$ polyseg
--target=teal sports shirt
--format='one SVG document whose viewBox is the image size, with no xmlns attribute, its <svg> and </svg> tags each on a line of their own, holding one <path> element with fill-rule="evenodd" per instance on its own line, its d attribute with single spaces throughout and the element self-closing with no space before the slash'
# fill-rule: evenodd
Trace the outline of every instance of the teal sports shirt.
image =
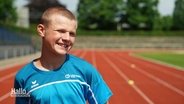
<svg viewBox="0 0 184 104">
<path fill-rule="evenodd" d="M 40 70 L 34 66 L 33 61 L 28 64 L 25 66 L 20 70 L 18 72 L 15 77 L 14 88 L 17 95 L 16 98 L 16 104 L 86 104 L 86 100 L 87 101 L 91 104 L 103 104 L 107 102 L 110 96 L 112 96 L 112 92 L 104 81 L 102 77 L 96 69 L 90 64 L 84 60 L 75 56 L 68 54 L 67 53 L 67 57 L 63 65 L 59 68 L 55 70 L 49 71 L 44 71 Z M 25 97 L 25 92 L 26 92 L 26 96 Z M 21 93 L 24 94 L 24 95 L 21 95 Z"/>
</svg>

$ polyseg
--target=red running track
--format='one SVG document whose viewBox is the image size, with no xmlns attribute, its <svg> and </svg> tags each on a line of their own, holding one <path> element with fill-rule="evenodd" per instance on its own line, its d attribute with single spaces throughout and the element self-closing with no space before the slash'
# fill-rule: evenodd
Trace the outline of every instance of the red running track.
<svg viewBox="0 0 184 104">
<path fill-rule="evenodd" d="M 146 60 L 136 57 L 132 55 L 133 51 L 113 50 L 72 50 L 71 53 L 85 59 L 96 67 L 102 75 L 104 79 L 109 86 L 113 93 L 113 95 L 108 102 L 111 104 L 184 104 L 184 71 L 171 67 L 163 65 Z M 14 66 L 0 71 L 0 104 L 14 104 L 14 97 L 10 97 L 11 88 L 13 88 L 13 82 L 15 74 L 19 69 L 25 65 L 25 64 Z"/>
</svg>

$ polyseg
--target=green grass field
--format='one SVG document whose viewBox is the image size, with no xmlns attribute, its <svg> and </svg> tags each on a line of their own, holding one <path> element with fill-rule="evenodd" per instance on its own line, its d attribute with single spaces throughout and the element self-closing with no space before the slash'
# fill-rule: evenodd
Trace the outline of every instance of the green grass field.
<svg viewBox="0 0 184 104">
<path fill-rule="evenodd" d="M 144 53 L 137 53 L 134 55 L 144 57 L 150 59 L 151 59 L 162 62 L 168 64 L 180 67 L 184 70 L 184 52 L 148 52 Z"/>
</svg>

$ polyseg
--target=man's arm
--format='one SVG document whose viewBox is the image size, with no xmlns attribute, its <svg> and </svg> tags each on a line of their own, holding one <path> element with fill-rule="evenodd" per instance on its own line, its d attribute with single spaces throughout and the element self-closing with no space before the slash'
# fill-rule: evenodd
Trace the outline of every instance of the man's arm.
<svg viewBox="0 0 184 104">
<path fill-rule="evenodd" d="M 29 96 L 21 95 L 17 95 L 16 93 L 15 104 L 29 104 Z M 15 77 L 14 83 L 14 87 L 15 91 L 17 89 L 24 89 L 21 87 L 22 85 L 19 78 Z"/>
</svg>

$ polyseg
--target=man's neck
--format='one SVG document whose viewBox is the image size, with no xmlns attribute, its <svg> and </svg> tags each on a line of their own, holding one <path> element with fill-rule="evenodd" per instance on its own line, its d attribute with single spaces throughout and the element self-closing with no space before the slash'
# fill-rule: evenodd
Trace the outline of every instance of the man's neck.
<svg viewBox="0 0 184 104">
<path fill-rule="evenodd" d="M 52 56 L 47 56 L 41 55 L 41 57 L 37 60 L 36 60 L 34 64 L 35 64 L 35 66 L 41 70 L 49 70 L 47 71 L 51 70 L 55 70 L 59 68 L 65 61 L 66 59 L 66 55 L 60 56 L 54 56 L 56 57 Z"/>
</svg>

